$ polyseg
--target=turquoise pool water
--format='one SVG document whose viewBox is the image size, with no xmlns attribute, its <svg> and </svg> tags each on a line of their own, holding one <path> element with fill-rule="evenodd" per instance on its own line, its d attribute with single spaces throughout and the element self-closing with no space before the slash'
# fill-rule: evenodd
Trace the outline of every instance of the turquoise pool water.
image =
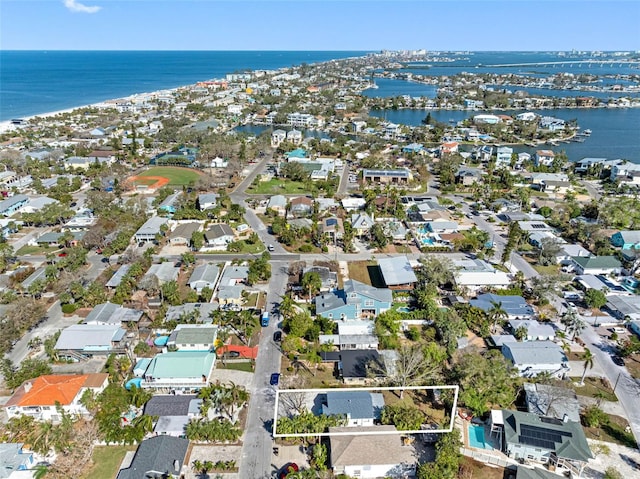
<svg viewBox="0 0 640 479">
<path fill-rule="evenodd" d="M 494 449 L 485 440 L 485 430 L 484 426 L 471 424 L 468 427 L 469 445 L 472 447 L 482 449 Z"/>
<path fill-rule="evenodd" d="M 433 239 L 431 238 L 422 238 L 421 240 L 422 244 L 427 245 L 433 245 L 434 243 Z"/>
<path fill-rule="evenodd" d="M 414 309 L 409 307 L 403 306 L 397 308 L 397 311 L 405 313 L 408 313 L 412 311 Z"/>
</svg>

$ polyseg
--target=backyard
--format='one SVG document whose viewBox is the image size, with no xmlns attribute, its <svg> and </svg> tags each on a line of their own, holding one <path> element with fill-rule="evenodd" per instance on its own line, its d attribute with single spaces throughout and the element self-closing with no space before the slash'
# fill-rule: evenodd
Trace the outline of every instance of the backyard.
<svg viewBox="0 0 640 479">
<path fill-rule="evenodd" d="M 98 446 L 94 448 L 92 458 L 92 466 L 80 479 L 113 479 L 117 474 L 120 466 L 127 452 L 136 450 L 136 445 L 127 445 L 125 446 Z"/>
</svg>

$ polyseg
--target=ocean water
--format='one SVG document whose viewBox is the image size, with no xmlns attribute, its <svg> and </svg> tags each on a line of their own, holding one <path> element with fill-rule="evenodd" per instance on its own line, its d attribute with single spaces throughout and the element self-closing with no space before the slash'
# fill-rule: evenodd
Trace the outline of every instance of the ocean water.
<svg viewBox="0 0 640 479">
<path fill-rule="evenodd" d="M 271 69 L 363 55 L 367 52 L 344 51 L 117 51 L 0 51 L 0 121 L 76 107 L 133 94 L 172 88 L 214 78 L 223 78 L 226 74 L 244 70 Z"/>
</svg>

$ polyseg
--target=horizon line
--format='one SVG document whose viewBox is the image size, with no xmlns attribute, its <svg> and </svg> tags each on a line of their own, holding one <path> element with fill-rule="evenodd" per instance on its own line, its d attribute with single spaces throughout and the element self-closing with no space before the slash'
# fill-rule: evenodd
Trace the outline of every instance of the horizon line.
<svg viewBox="0 0 640 479">
<path fill-rule="evenodd" d="M 459 49 L 442 49 L 410 48 L 390 49 L 386 48 L 368 49 L 341 49 L 337 50 L 331 49 L 264 49 L 260 50 L 252 49 L 54 49 L 19 49 L 0 49 L 0 52 L 100 52 L 367 52 L 365 53 L 386 51 L 395 52 L 423 50 L 427 52 L 444 52 L 448 53 L 469 52 L 497 53 L 506 52 L 540 53 L 553 52 L 605 52 L 603 53 L 616 52 L 640 53 L 640 49 L 582 49 L 578 48 L 566 49 L 532 50 L 521 50 L 517 49 L 509 50 L 499 50 L 483 49 L 477 50 L 461 48 Z"/>
</svg>

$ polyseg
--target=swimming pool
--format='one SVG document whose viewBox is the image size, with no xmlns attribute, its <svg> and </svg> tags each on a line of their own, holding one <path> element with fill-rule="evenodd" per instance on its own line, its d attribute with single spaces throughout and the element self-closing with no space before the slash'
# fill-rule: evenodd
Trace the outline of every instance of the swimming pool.
<svg viewBox="0 0 640 479">
<path fill-rule="evenodd" d="M 413 309 L 413 308 L 405 306 L 400 306 L 402 307 L 398 307 L 397 310 L 399 312 L 408 313 L 412 311 Z"/>
<path fill-rule="evenodd" d="M 472 424 L 469 424 L 468 428 L 469 444 L 472 447 L 482 449 L 493 449 L 493 447 L 485 441 L 485 430 L 484 426 Z"/>
<path fill-rule="evenodd" d="M 427 245 L 433 245 L 434 243 L 433 239 L 429 237 L 426 237 L 421 239 L 422 244 Z"/>
</svg>

